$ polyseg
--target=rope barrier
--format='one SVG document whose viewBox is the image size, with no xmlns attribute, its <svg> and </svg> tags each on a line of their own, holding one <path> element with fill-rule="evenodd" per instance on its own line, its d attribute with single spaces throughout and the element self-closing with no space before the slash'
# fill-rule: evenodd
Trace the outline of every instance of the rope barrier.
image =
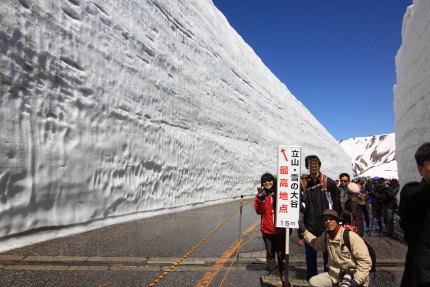
<svg viewBox="0 0 430 287">
<path fill-rule="evenodd" d="M 242 204 L 234 210 L 224 221 L 213 230 L 201 241 L 188 252 L 180 259 L 161 275 L 150 284 L 149 283 L 148 287 L 156 286 L 155 285 L 176 267 L 202 244 L 208 239 L 223 225 L 230 220 L 233 216 L 243 205 Z M 253 201 L 250 201 L 245 204 L 248 204 L 252 202 Z"/>
</svg>

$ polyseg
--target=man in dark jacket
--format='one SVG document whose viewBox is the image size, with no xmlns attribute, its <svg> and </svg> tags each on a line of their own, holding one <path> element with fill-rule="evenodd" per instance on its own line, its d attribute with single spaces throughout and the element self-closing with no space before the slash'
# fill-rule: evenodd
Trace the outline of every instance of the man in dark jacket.
<svg viewBox="0 0 430 287">
<path fill-rule="evenodd" d="M 430 197 L 430 143 L 425 143 L 419 147 L 415 154 L 416 162 L 418 166 L 418 170 L 422 178 L 421 183 L 415 182 L 407 183 L 402 189 L 399 209 L 400 219 L 400 225 L 404 232 L 404 238 L 408 245 L 408 249 L 405 263 L 405 267 L 401 284 L 401 287 L 429 287 L 430 285 Z"/>
<path fill-rule="evenodd" d="M 345 203 L 348 199 L 348 193 L 347 186 L 350 182 L 350 178 L 349 174 L 345 173 L 341 173 L 339 176 L 340 181 L 340 185 L 338 186 L 341 205 L 342 209 L 345 209 Z"/>
<path fill-rule="evenodd" d="M 308 170 L 309 168 L 310 173 L 302 182 L 302 190 L 305 199 L 304 222 L 306 229 L 316 237 L 320 236 L 326 228 L 324 224 L 320 219 L 319 216 L 325 209 L 333 209 L 340 214 L 342 210 L 340 201 L 338 188 L 333 180 L 320 172 L 321 162 L 319 158 L 315 155 L 310 155 L 305 158 L 305 165 Z M 317 267 L 317 253 L 309 244 L 305 243 L 307 271 L 307 277 L 308 281 L 312 277 L 318 274 Z M 324 263 L 324 269 L 327 273 L 327 266 L 328 256 L 326 252 L 323 253 Z"/>
</svg>

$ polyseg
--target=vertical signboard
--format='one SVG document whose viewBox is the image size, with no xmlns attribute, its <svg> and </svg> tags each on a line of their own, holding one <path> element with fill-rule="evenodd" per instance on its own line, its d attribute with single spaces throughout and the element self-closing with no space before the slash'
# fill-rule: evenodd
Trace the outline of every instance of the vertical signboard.
<svg viewBox="0 0 430 287">
<path fill-rule="evenodd" d="M 300 182 L 301 172 L 300 168 L 301 158 L 301 147 L 293 146 L 278 146 L 278 171 L 277 188 L 276 211 L 276 227 L 291 228 L 297 229 L 300 213 Z"/>
</svg>

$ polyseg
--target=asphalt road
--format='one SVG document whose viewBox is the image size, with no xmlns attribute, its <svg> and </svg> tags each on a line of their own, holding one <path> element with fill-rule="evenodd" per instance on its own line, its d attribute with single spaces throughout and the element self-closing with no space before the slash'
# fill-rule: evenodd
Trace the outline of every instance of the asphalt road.
<svg viewBox="0 0 430 287">
<path fill-rule="evenodd" d="M 0 286 L 92 286 L 96 287 L 105 286 L 173 286 L 260 286 L 260 277 L 266 274 L 264 248 L 258 224 L 260 218 L 255 213 L 252 202 L 245 200 L 242 215 L 239 213 L 240 201 L 214 206 L 208 206 L 188 211 L 155 217 L 107 227 L 73 236 L 44 242 L 0 254 Z M 377 268 L 376 277 L 371 276 L 371 286 L 399 286 L 406 252 L 406 245 L 398 240 L 374 235 L 365 237 L 377 252 Z M 295 230 L 290 239 L 290 279 L 303 279 L 305 275 L 304 247 L 297 244 L 297 234 Z M 233 259 L 237 253 L 239 233 L 242 239 L 240 246 L 239 264 Z M 172 266 L 182 259 L 178 265 Z M 153 284 L 161 276 L 160 280 Z"/>
</svg>

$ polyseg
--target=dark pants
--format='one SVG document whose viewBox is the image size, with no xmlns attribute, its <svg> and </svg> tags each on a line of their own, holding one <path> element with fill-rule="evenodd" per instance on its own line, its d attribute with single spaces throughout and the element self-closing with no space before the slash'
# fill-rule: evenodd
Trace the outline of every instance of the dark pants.
<svg viewBox="0 0 430 287">
<path fill-rule="evenodd" d="M 384 208 L 383 211 L 383 219 L 385 226 L 385 231 L 387 234 L 388 235 L 393 236 L 394 234 L 394 209 L 388 209 Z"/>
<path fill-rule="evenodd" d="M 318 274 L 317 261 L 317 251 L 314 250 L 310 245 L 305 242 L 306 259 L 306 263 L 307 267 L 306 272 L 307 280 L 308 280 L 312 277 Z M 324 272 L 328 272 L 328 268 L 326 266 L 328 262 L 328 254 L 327 252 L 323 252 L 324 270 Z M 310 232 L 314 235 L 318 237 L 323 233 L 321 232 Z"/>
<path fill-rule="evenodd" d="M 266 251 L 266 256 L 267 268 L 270 273 L 276 273 L 277 268 L 281 274 L 283 273 L 285 268 L 285 234 L 270 234 L 262 233 L 265 247 Z M 277 264 L 275 260 L 276 255 L 278 264 Z"/>
<path fill-rule="evenodd" d="M 380 200 L 377 200 L 375 205 L 373 206 L 374 210 L 374 218 L 376 219 L 378 226 L 378 231 L 381 232 L 383 231 L 382 218 L 382 203 L 381 205 Z"/>
<path fill-rule="evenodd" d="M 363 207 L 362 205 L 362 209 L 364 217 L 366 227 L 369 228 L 369 222 L 370 224 L 369 218 L 369 214 L 367 202 Z"/>
</svg>

